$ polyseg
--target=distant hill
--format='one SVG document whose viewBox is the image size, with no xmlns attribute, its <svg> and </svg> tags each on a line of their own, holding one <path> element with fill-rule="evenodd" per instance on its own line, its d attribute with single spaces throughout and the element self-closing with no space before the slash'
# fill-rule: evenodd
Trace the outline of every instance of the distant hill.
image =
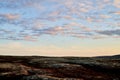
<svg viewBox="0 0 120 80">
<path fill-rule="evenodd" d="M 114 59 L 120 59 L 120 54 L 116 55 L 110 56 L 98 56 L 95 58 L 103 58 Z"/>
</svg>

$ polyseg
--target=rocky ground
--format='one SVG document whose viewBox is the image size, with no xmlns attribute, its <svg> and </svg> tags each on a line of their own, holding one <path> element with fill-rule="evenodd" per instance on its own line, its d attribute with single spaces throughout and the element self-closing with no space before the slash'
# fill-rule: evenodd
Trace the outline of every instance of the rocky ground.
<svg viewBox="0 0 120 80">
<path fill-rule="evenodd" d="M 115 55 L 117 56 L 111 56 L 93 57 L 49 57 L 31 56 L 23 56 L 25 57 L 19 56 L 0 56 L 0 80 L 120 80 L 120 55 Z"/>
</svg>

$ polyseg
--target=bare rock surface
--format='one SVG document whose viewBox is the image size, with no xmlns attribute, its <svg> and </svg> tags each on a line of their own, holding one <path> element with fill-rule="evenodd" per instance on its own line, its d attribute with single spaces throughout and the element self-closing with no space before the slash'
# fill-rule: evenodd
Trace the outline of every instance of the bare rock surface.
<svg viewBox="0 0 120 80">
<path fill-rule="evenodd" d="M 114 56 L 90 57 L 51 57 L 33 56 L 13 56 L 0 56 L 0 80 L 120 80 L 120 56 L 118 55 Z"/>
</svg>

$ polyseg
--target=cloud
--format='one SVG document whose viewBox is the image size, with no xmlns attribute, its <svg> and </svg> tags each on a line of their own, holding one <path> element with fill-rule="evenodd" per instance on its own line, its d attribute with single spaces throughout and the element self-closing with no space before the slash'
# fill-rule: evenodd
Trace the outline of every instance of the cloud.
<svg viewBox="0 0 120 80">
<path fill-rule="evenodd" d="M 92 31 L 92 29 L 90 29 L 90 28 L 86 26 L 81 23 L 76 22 L 72 22 L 70 23 L 65 25 L 65 27 L 69 30 L 75 30 L 73 29 L 78 28 L 78 30 L 88 32 Z"/>
<path fill-rule="evenodd" d="M 6 23 L 16 25 L 20 19 L 21 17 L 21 15 L 20 14 L 8 13 L 3 13 L 5 14 L 0 14 L 0 24 L 5 24 Z"/>
<path fill-rule="evenodd" d="M 38 32 L 40 32 L 40 34 L 42 34 L 55 35 L 60 34 L 64 32 L 64 28 L 60 27 L 61 26 L 58 26 L 54 27 L 51 28 L 50 26 L 50 28 L 42 29 Z"/>
<path fill-rule="evenodd" d="M 112 13 L 115 13 L 113 14 L 120 15 L 120 11 L 117 11 Z"/>
<path fill-rule="evenodd" d="M 36 41 L 38 40 L 33 37 L 34 36 L 26 35 L 28 36 L 24 36 L 24 40 L 29 41 Z"/>
<path fill-rule="evenodd" d="M 0 37 L 1 39 L 14 40 L 18 40 L 35 41 L 41 37 L 41 35 L 45 35 L 56 36 L 60 35 L 65 36 L 83 38 L 94 38 L 98 39 L 107 37 L 102 35 L 104 34 L 105 36 L 105 34 L 109 37 L 111 37 L 112 33 L 109 32 L 112 32 L 112 30 L 115 35 L 118 35 L 118 33 L 113 31 L 113 28 L 114 25 L 114 29 L 118 29 L 119 25 L 119 9 L 118 11 L 119 4 L 119 0 L 113 0 L 115 1 L 109 0 L 91 0 L 93 1 L 87 0 L 41 0 L 0 0 L 0 8 L 1 8 L 0 12 L 2 12 L 0 15 L 0 24 L 2 25 L 0 28 L 0 32 L 1 36 Z M 116 7 L 113 7 L 113 5 L 114 4 Z M 114 8 L 110 9 L 112 7 Z"/>
<path fill-rule="evenodd" d="M 105 15 L 101 14 L 100 17 L 104 19 L 111 18 L 111 16 L 109 15 Z"/>
<path fill-rule="evenodd" d="M 110 36 L 115 35 L 116 35 L 120 36 L 120 29 L 116 29 L 118 30 L 111 30 L 99 31 L 97 33 Z"/>
<path fill-rule="evenodd" d="M 43 28 L 47 25 L 45 23 L 38 20 L 35 20 L 33 24 L 32 30 L 33 29 L 37 29 L 35 30 Z"/>
<path fill-rule="evenodd" d="M 20 15 L 16 14 L 4 14 L 4 17 L 10 20 L 15 20 L 20 18 Z"/>
<path fill-rule="evenodd" d="M 113 5 L 118 8 L 120 8 L 120 0 L 114 0 Z"/>
</svg>

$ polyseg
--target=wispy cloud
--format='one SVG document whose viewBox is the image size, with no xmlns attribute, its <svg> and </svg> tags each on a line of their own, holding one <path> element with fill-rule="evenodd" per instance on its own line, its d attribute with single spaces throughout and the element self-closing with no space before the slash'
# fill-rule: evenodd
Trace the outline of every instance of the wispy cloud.
<svg viewBox="0 0 120 80">
<path fill-rule="evenodd" d="M 118 8 L 120 8 L 120 0 L 114 0 L 113 5 Z"/>
<path fill-rule="evenodd" d="M 15 20 L 20 18 L 20 15 L 16 14 L 1 14 L 1 17 L 4 16 L 2 17 L 10 20 Z"/>
<path fill-rule="evenodd" d="M 120 29 L 116 29 L 118 30 L 110 30 L 102 31 L 98 31 L 99 34 L 108 35 L 109 36 L 116 35 L 120 36 Z"/>
<path fill-rule="evenodd" d="M 0 37 L 1 39 L 16 40 L 36 41 L 42 35 L 46 35 L 55 36 L 59 35 L 72 37 L 83 38 L 87 38 L 98 39 L 111 37 L 111 35 L 115 35 L 120 36 L 119 33 L 119 29 L 120 17 L 118 16 L 120 13 L 119 8 L 120 10 L 120 5 L 119 7 L 120 1 L 118 0 L 59 0 L 61 1 L 55 0 L 43 0 L 45 1 L 39 0 L 0 0 L 0 9 L 1 7 L 0 14 L 0 24 L 3 26 L 0 26 L 0 32 L 1 36 Z M 103 36 L 103 35 L 107 35 L 108 36 Z"/>
</svg>

